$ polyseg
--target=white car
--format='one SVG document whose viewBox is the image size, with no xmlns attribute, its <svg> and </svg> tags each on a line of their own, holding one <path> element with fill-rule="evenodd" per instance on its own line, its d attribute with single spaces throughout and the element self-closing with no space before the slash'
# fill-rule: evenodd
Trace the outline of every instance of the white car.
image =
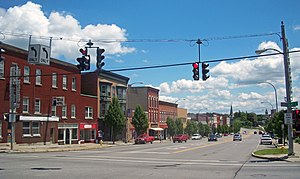
<svg viewBox="0 0 300 179">
<path fill-rule="evenodd" d="M 270 135 L 268 134 L 263 134 L 260 139 L 260 144 L 268 144 L 272 145 L 273 141 L 272 143 L 272 139 Z"/>
<path fill-rule="evenodd" d="M 203 137 L 199 134 L 193 134 L 191 138 L 193 140 L 199 140 Z"/>
</svg>

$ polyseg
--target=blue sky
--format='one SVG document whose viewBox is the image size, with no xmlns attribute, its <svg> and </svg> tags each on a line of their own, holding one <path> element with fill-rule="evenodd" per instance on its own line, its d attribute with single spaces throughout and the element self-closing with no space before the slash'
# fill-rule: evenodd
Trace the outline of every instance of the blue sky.
<svg viewBox="0 0 300 179">
<path fill-rule="evenodd" d="M 0 0 L 0 30 L 5 36 L 3 42 L 12 44 L 26 49 L 29 35 L 33 35 L 33 42 L 48 44 L 48 40 L 41 40 L 39 36 L 48 37 L 62 37 L 63 40 L 53 40 L 52 53 L 53 57 L 75 64 L 79 54 L 78 49 L 85 44 L 86 39 L 91 39 L 95 45 L 106 49 L 104 69 L 109 70 L 124 68 L 182 63 L 198 61 L 198 48 L 196 44 L 186 40 L 209 39 L 201 44 L 201 61 L 253 55 L 258 48 L 271 48 L 282 49 L 282 43 L 277 35 L 250 37 L 246 35 L 256 35 L 280 32 L 280 22 L 284 22 L 290 50 L 300 49 L 300 15 L 299 11 L 300 3 L 296 0 L 288 0 L 284 2 L 277 0 L 263 0 L 241 1 L 236 0 L 220 1 L 215 0 L 207 1 L 191 0 L 187 1 L 171 0 L 160 1 L 156 0 L 149 1 L 137 0 L 123 1 L 119 0 L 103 1 L 60 1 L 56 0 L 46 1 L 22 1 Z M 211 112 L 228 113 L 232 103 L 234 111 L 240 110 L 250 112 L 263 113 L 266 108 L 270 110 L 272 104 L 275 109 L 274 90 L 269 84 L 257 84 L 266 81 L 273 84 L 277 90 L 279 103 L 284 100 L 285 92 L 282 56 L 237 61 L 210 63 L 210 78 L 206 81 L 192 81 L 192 65 L 168 68 L 115 72 L 130 78 L 130 83 L 142 81 L 146 84 L 160 89 L 160 99 L 174 102 L 178 100 L 179 107 L 187 108 L 189 112 Z M 300 101 L 299 89 L 300 53 L 291 55 L 291 60 L 293 80 L 293 101 Z M 104 38 L 114 40 L 125 39 L 135 42 L 115 43 L 103 43 Z M 13 33 L 26 35 L 24 37 L 19 35 L 8 35 Z M 167 42 L 163 40 L 170 40 L 174 42 Z M 95 62 L 91 67 L 95 69 Z M 155 39 L 159 42 L 150 42 Z M 136 42 L 143 39 L 143 42 Z"/>
</svg>

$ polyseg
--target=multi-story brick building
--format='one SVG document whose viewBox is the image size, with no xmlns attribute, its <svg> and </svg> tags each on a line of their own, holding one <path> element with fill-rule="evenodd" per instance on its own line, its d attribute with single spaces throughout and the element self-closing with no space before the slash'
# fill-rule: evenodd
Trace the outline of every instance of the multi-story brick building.
<svg viewBox="0 0 300 179">
<path fill-rule="evenodd" d="M 112 101 L 113 97 L 117 97 L 122 110 L 125 116 L 126 114 L 126 108 L 127 90 L 127 86 L 129 79 L 128 77 L 122 76 L 118 74 L 103 70 L 97 70 L 93 72 L 83 73 L 82 76 L 81 88 L 83 93 L 92 95 L 93 96 L 97 96 L 97 108 L 98 114 L 97 112 L 99 130 L 101 130 L 104 134 L 104 140 L 111 140 L 111 130 L 107 127 L 103 121 L 105 114 L 109 107 Z M 117 139 L 125 138 L 125 132 L 124 130 L 124 134 L 117 136 Z"/>
<path fill-rule="evenodd" d="M 17 78 L 20 80 L 20 102 L 16 110 L 17 121 L 12 124 L 15 125 L 15 143 L 52 143 L 69 144 L 81 142 L 92 142 L 96 139 L 96 135 L 98 126 L 97 121 L 97 100 L 96 96 L 81 94 L 81 74 L 75 65 L 51 58 L 50 65 L 37 65 L 29 64 L 27 60 L 28 51 L 5 44 L 0 45 L 5 51 L 4 56 L 5 60 L 0 62 L 0 142 L 6 142 L 10 141 L 11 123 L 6 120 L 6 114 L 10 113 L 10 69 L 13 67 L 20 69 L 20 77 Z M 57 97 L 64 99 L 64 104 L 59 105 L 55 105 L 52 100 Z"/>
<path fill-rule="evenodd" d="M 149 128 L 147 132 L 149 135 L 153 136 L 157 136 L 159 128 L 159 90 L 151 87 L 133 87 L 129 86 L 127 94 L 128 94 L 128 106 L 129 116 L 133 116 L 133 113 L 129 111 L 134 111 L 138 104 L 139 105 L 140 105 L 147 115 L 149 124 Z M 134 130 L 133 126 L 129 127 L 132 131 Z"/>
<path fill-rule="evenodd" d="M 163 139 L 165 139 L 167 136 L 167 127 L 168 129 L 167 123 L 167 119 L 169 118 L 175 121 L 177 119 L 177 115 L 178 113 L 177 108 L 178 104 L 164 101 L 159 101 L 159 108 L 160 116 L 159 127 L 163 129 L 162 134 Z"/>
</svg>

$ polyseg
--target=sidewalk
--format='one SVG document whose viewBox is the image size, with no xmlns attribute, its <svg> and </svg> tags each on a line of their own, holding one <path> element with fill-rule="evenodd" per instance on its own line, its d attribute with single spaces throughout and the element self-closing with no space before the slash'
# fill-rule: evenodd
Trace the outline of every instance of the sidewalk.
<svg viewBox="0 0 300 179">
<path fill-rule="evenodd" d="M 0 143 L 0 153 L 19 153 L 38 152 L 59 152 L 68 151 L 87 150 L 98 149 L 102 148 L 109 147 L 124 145 L 130 145 L 133 143 L 125 143 L 122 141 L 116 141 L 114 145 L 111 141 L 105 141 L 102 145 L 94 143 L 74 144 L 67 145 L 49 144 L 44 145 L 42 144 L 30 144 L 32 145 L 24 144 L 14 144 L 13 146 L 13 150 L 10 150 L 10 144 L 8 143 Z"/>
<path fill-rule="evenodd" d="M 262 159 L 277 160 L 282 160 L 290 162 L 300 162 L 300 144 L 296 143 L 294 143 L 294 155 L 290 156 L 286 155 L 288 154 L 274 155 L 258 155 L 254 154 L 255 151 L 260 150 L 264 148 L 275 148 L 275 146 L 273 145 L 269 147 L 265 145 L 260 145 L 265 147 L 260 147 L 256 148 L 256 149 L 252 154 L 253 157 L 262 158 Z M 288 146 L 284 146 L 287 148 L 288 148 Z"/>
</svg>

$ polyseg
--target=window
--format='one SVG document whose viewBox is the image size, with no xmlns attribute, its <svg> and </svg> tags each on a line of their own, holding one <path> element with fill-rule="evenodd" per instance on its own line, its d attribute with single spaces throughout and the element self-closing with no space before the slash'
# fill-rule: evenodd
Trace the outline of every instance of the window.
<svg viewBox="0 0 300 179">
<path fill-rule="evenodd" d="M 24 83 L 30 83 L 30 76 L 29 78 L 30 72 L 30 68 L 28 66 L 24 66 Z"/>
<path fill-rule="evenodd" d="M 23 113 L 29 113 L 29 98 L 27 97 L 23 97 Z"/>
<path fill-rule="evenodd" d="M 4 78 L 4 60 L 3 60 L 1 61 L 0 62 L 0 78 Z"/>
<path fill-rule="evenodd" d="M 56 106 L 52 106 L 51 116 L 56 116 Z"/>
<path fill-rule="evenodd" d="M 75 105 L 71 105 L 71 118 L 75 118 L 76 116 L 76 109 Z"/>
<path fill-rule="evenodd" d="M 38 99 L 35 99 L 35 113 L 40 113 L 40 99 L 36 98 Z"/>
<path fill-rule="evenodd" d="M 72 91 L 76 91 L 76 77 L 73 77 L 72 80 Z"/>
<path fill-rule="evenodd" d="M 93 111 L 92 107 L 85 107 L 85 118 L 87 118 L 92 119 L 93 117 Z"/>
<path fill-rule="evenodd" d="M 41 79 L 43 79 L 41 77 L 42 73 L 40 69 L 36 69 L 36 85 L 41 85 L 42 83 Z"/>
<path fill-rule="evenodd" d="M 67 75 L 63 75 L 63 87 L 62 88 L 66 90 L 67 88 Z"/>
<path fill-rule="evenodd" d="M 72 129 L 72 139 L 78 139 L 78 130 L 75 128 L 76 129 Z"/>
<path fill-rule="evenodd" d="M 0 138 L 2 138 L 2 121 L 0 121 L 0 132 L 1 130 L 0 134 Z"/>
<path fill-rule="evenodd" d="M 56 73 L 52 73 L 52 86 L 53 88 L 57 88 L 57 74 Z"/>
<path fill-rule="evenodd" d="M 67 106 L 62 106 L 62 118 L 67 118 Z"/>
<path fill-rule="evenodd" d="M 40 136 L 40 123 L 35 121 L 27 121 L 23 122 L 23 136 L 28 137 L 36 136 Z"/>
</svg>

